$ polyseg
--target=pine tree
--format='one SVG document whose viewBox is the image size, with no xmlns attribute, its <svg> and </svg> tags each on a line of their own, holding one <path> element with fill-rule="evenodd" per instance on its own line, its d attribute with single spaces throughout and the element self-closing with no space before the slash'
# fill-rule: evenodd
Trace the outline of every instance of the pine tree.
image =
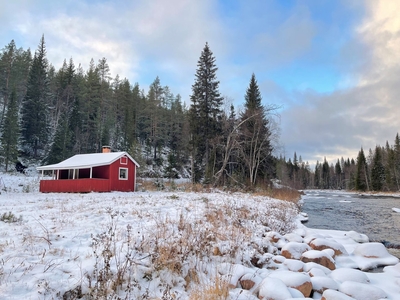
<svg viewBox="0 0 400 300">
<path fill-rule="evenodd" d="M 261 102 L 262 98 L 258 86 L 255 75 L 253 72 L 250 81 L 249 86 L 246 92 L 245 99 L 245 110 L 241 115 L 241 122 L 246 121 L 240 128 L 240 143 L 243 145 L 240 148 L 240 154 L 245 166 L 245 173 L 251 186 L 255 185 L 258 175 L 263 175 L 268 176 L 268 165 L 271 164 L 272 151 L 271 140 L 271 133 L 268 126 L 269 124 L 268 120 L 265 115 L 265 110 Z"/>
<path fill-rule="evenodd" d="M 219 82 L 216 76 L 217 69 L 215 62 L 215 58 L 207 42 L 198 61 L 195 82 L 192 86 L 192 94 L 190 98 L 192 103 L 190 109 L 190 125 L 191 137 L 192 159 L 192 178 L 193 182 L 199 182 L 203 177 L 205 182 L 210 182 L 213 175 L 214 161 L 216 148 L 212 144 L 212 140 L 221 134 L 221 128 L 222 110 L 221 108 L 223 99 L 220 94 L 219 89 Z"/>
<path fill-rule="evenodd" d="M 14 163 L 17 159 L 18 155 L 18 142 L 19 132 L 18 115 L 17 98 L 15 88 L 14 88 L 11 94 L 10 100 L 8 106 L 3 123 L 1 127 L 1 136 L 0 141 L 2 157 L 5 165 L 5 171 L 8 172 L 8 167 L 10 163 Z"/>
<path fill-rule="evenodd" d="M 47 144 L 49 133 L 48 102 L 49 93 L 47 73 L 48 63 L 46 57 L 46 52 L 44 36 L 42 36 L 39 46 L 34 56 L 34 57 L 31 69 L 30 69 L 26 95 L 23 101 L 22 110 L 21 125 L 22 143 L 28 151 L 33 153 L 34 157 L 38 157 L 38 150 L 44 150 Z"/>
</svg>

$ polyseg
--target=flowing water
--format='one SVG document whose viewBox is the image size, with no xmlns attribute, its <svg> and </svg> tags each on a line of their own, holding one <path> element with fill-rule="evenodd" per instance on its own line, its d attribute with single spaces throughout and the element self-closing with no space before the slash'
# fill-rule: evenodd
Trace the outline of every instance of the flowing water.
<svg viewBox="0 0 400 300">
<path fill-rule="evenodd" d="M 309 221 L 305 225 L 310 228 L 328 229 L 348 231 L 353 230 L 367 235 L 371 241 L 377 241 L 382 242 L 389 247 L 400 248 L 400 213 L 392 211 L 392 208 L 400 208 L 400 198 L 392 197 L 370 196 L 362 196 L 358 194 L 337 191 L 307 190 L 303 197 L 304 203 L 302 211 L 307 213 L 309 217 Z"/>
</svg>

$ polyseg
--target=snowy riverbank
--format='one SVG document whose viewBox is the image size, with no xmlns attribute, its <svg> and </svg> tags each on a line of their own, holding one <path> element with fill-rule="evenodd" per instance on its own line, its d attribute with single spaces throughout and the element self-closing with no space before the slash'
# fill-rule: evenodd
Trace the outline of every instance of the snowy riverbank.
<svg viewBox="0 0 400 300">
<path fill-rule="evenodd" d="M 302 225 L 297 217 L 297 208 L 293 204 L 263 197 L 239 193 L 226 193 L 215 191 L 211 193 L 161 192 L 67 194 L 42 194 L 38 192 L 38 178 L 0 174 L 2 181 L 0 200 L 0 210 L 3 222 L 0 222 L 0 293 L 3 299 L 38 299 L 59 298 L 72 299 L 78 295 L 97 297 L 116 295 L 128 299 L 214 299 L 225 296 L 229 299 L 286 299 L 310 297 L 314 299 L 350 299 L 379 299 L 383 298 L 396 299 L 400 293 L 400 261 L 388 253 L 381 243 L 369 243 L 367 236 L 354 232 L 333 231 L 310 229 Z M 369 272 L 378 266 L 384 266 L 380 273 Z"/>
</svg>

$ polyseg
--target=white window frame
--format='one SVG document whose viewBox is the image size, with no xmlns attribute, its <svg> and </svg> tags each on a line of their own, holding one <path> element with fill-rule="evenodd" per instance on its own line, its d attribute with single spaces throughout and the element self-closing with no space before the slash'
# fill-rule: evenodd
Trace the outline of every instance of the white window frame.
<svg viewBox="0 0 400 300">
<path fill-rule="evenodd" d="M 124 157 L 121 157 L 120 160 L 120 164 L 123 165 L 127 165 L 128 163 L 128 159 L 125 155 Z"/>
<path fill-rule="evenodd" d="M 119 180 L 128 180 L 128 176 L 129 172 L 128 173 L 128 168 L 121 168 L 120 166 L 119 171 Z M 125 170 L 126 178 L 121 177 L 121 170 Z"/>
</svg>

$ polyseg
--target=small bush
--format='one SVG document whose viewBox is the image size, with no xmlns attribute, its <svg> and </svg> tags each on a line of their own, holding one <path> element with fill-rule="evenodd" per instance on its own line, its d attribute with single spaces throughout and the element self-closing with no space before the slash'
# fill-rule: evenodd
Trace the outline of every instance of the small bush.
<svg viewBox="0 0 400 300">
<path fill-rule="evenodd" d="M 11 211 L 7 213 L 3 213 L 3 214 L 0 219 L 0 220 L 6 223 L 14 223 L 22 221 L 22 215 L 18 216 L 20 217 L 18 219 Z"/>
</svg>

